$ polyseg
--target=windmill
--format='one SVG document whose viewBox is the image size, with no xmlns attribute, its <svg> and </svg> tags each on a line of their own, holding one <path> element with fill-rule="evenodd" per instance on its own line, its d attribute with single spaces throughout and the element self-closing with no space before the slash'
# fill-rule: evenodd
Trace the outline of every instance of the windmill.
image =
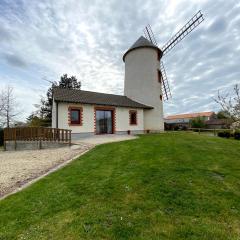
<svg viewBox="0 0 240 240">
<path fill-rule="evenodd" d="M 203 15 L 200 10 L 177 32 L 169 41 L 166 42 L 166 43 L 161 49 L 163 53 L 163 56 L 169 52 L 172 49 L 201 23 L 202 22 L 204 21 Z M 160 64 L 160 69 L 159 69 L 161 74 L 162 86 L 163 98 L 165 101 L 170 99 L 172 97 L 166 73 L 163 62 L 161 59 Z M 158 46 L 158 45 L 153 32 L 150 25 L 149 24 L 143 29 L 145 37 L 155 45 Z"/>
</svg>

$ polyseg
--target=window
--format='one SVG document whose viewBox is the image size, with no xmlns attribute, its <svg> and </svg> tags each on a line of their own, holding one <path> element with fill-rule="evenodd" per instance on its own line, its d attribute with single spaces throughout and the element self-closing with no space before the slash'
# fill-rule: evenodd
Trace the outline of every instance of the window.
<svg viewBox="0 0 240 240">
<path fill-rule="evenodd" d="M 162 80 L 162 74 L 160 70 L 158 70 L 158 82 L 160 82 L 161 84 Z"/>
<path fill-rule="evenodd" d="M 81 119 L 82 115 L 81 117 L 82 113 L 82 109 L 80 108 L 69 108 L 69 124 L 72 125 L 81 125 L 82 123 Z"/>
<path fill-rule="evenodd" d="M 163 100 L 163 96 L 161 94 L 160 96 L 160 100 L 162 101 Z"/>
<path fill-rule="evenodd" d="M 133 110 L 129 111 L 129 113 L 130 125 L 137 125 L 137 111 L 134 111 Z"/>
<path fill-rule="evenodd" d="M 161 58 L 161 54 L 160 51 L 158 51 L 157 58 L 157 59 L 159 62 Z"/>
</svg>

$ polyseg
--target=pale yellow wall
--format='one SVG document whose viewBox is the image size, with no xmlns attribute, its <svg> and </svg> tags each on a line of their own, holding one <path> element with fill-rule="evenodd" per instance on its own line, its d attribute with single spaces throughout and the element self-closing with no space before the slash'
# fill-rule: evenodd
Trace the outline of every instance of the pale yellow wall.
<svg viewBox="0 0 240 240">
<path fill-rule="evenodd" d="M 163 103 L 160 99 L 160 95 L 162 94 L 161 85 L 158 80 L 158 71 L 160 64 L 157 58 L 157 52 L 155 49 L 147 48 L 139 48 L 128 53 L 125 58 L 125 74 L 124 91 L 124 95 L 138 102 L 154 107 L 154 110 L 144 110 L 144 128 L 151 130 L 161 131 L 164 129 L 163 110 Z"/>
</svg>

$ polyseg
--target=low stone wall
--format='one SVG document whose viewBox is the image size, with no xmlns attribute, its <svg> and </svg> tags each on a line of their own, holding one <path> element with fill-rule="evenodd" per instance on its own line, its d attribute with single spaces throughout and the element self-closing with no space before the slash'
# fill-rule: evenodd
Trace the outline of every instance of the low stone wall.
<svg viewBox="0 0 240 240">
<path fill-rule="evenodd" d="M 87 138 L 94 136 L 95 136 L 97 135 L 93 132 L 87 132 L 85 133 L 73 133 L 71 134 L 71 138 L 73 141 L 76 140 Z M 144 134 L 145 133 L 144 130 L 131 130 L 130 133 L 130 135 Z M 120 135 L 128 135 L 128 131 L 117 131 L 113 134 Z M 99 135 L 101 135 L 100 133 Z M 105 135 L 104 133 L 103 135 Z M 111 135 L 110 133 L 109 135 Z"/>
<path fill-rule="evenodd" d="M 16 141 L 16 144 L 15 141 L 6 141 L 5 145 L 5 149 L 6 151 L 23 150 L 30 150 L 45 149 L 54 148 L 65 147 L 69 145 L 69 143 L 60 142 L 44 141 Z"/>
</svg>

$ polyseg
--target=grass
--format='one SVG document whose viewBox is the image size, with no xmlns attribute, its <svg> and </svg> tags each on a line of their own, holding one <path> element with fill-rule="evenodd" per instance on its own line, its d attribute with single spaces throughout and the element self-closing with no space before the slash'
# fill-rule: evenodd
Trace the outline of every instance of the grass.
<svg viewBox="0 0 240 240">
<path fill-rule="evenodd" d="M 22 191 L 0 202 L 0 239 L 85 239 L 118 239 L 144 240 L 159 239 L 189 239 L 194 240 L 198 239 L 235 240 L 240 239 L 240 141 L 219 138 L 189 133 L 166 133 L 158 135 L 145 135 L 136 140 L 100 145 L 66 167 L 50 175 Z"/>
</svg>

